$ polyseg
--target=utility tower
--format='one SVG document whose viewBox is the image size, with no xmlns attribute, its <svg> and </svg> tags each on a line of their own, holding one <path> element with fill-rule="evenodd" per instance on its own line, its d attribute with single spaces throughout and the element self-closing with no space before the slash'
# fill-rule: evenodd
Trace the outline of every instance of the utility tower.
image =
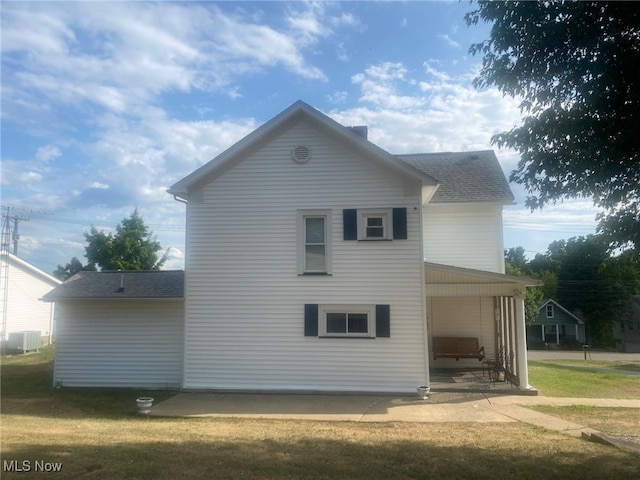
<svg viewBox="0 0 640 480">
<path fill-rule="evenodd" d="M 4 342 L 6 333 L 8 309 L 9 281 L 9 252 L 13 243 L 13 255 L 18 256 L 19 237 L 18 228 L 20 221 L 25 221 L 29 218 L 19 216 L 11 213 L 11 207 L 6 207 L 6 211 L 2 215 L 2 227 L 0 251 L 0 298 L 2 298 L 2 304 L 1 308 L 2 320 L 0 334 L 0 341 Z"/>
</svg>

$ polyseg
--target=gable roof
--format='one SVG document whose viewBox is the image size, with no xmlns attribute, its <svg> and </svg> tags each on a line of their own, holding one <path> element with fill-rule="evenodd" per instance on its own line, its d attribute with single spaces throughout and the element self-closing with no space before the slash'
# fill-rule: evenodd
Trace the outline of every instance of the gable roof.
<svg viewBox="0 0 640 480">
<path fill-rule="evenodd" d="M 567 322 L 562 320 L 569 320 L 571 324 L 576 324 L 580 325 L 585 324 L 583 320 L 569 311 L 553 299 L 545 298 L 540 303 L 538 309 L 539 315 L 533 323 L 538 324 L 567 324 Z M 549 318 L 546 317 L 545 307 L 550 304 L 554 305 L 557 309 L 560 315 Z"/>
<path fill-rule="evenodd" d="M 420 180 L 423 186 L 435 186 L 439 183 L 434 177 L 422 170 L 418 169 L 406 162 L 401 161 L 395 156 L 365 139 L 356 129 L 345 127 L 307 104 L 299 100 L 245 137 L 215 158 L 176 183 L 168 189 L 168 193 L 180 198 L 187 199 L 190 190 L 202 183 L 213 179 L 232 167 L 249 153 L 257 149 L 277 136 L 281 131 L 294 125 L 301 120 L 305 120 L 350 148 L 361 153 L 374 161 L 380 163 L 401 174 Z"/>
<path fill-rule="evenodd" d="M 155 271 L 105 271 L 101 272 L 89 271 L 81 271 L 77 273 L 43 297 L 42 301 L 73 300 L 100 299 L 184 299 L 184 271 L 157 270 Z"/>
<path fill-rule="evenodd" d="M 2 261 L 8 261 L 9 264 L 19 268 L 33 276 L 38 278 L 42 281 L 49 284 L 53 287 L 62 283 L 60 280 L 47 273 L 26 261 L 10 253 L 2 253 Z"/>
<path fill-rule="evenodd" d="M 430 203 L 485 202 L 496 202 L 504 204 L 511 204 L 515 199 L 493 150 L 479 151 L 435 153 L 407 154 L 397 155 L 398 158 L 438 180 L 440 185 L 432 198 Z"/>
</svg>

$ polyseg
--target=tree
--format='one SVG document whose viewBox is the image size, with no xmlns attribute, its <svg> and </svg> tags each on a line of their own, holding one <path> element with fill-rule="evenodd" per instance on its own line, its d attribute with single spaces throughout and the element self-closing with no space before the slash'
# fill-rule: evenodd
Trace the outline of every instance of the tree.
<svg viewBox="0 0 640 480">
<path fill-rule="evenodd" d="M 71 261 L 64 266 L 58 265 L 56 270 L 53 272 L 53 276 L 63 281 L 69 278 L 74 275 L 80 271 L 87 270 L 94 270 L 96 269 L 89 266 L 84 266 L 77 257 L 73 257 Z"/>
<path fill-rule="evenodd" d="M 116 228 L 116 234 L 106 233 L 92 227 L 90 233 L 84 233 L 89 246 L 85 248 L 87 258 L 90 266 L 99 266 L 101 270 L 157 270 L 164 264 L 167 258 L 166 254 L 159 259 L 158 252 L 163 249 L 156 238 L 144 223 L 143 219 L 136 209 L 129 218 L 124 218 Z"/>
<path fill-rule="evenodd" d="M 505 273 L 509 275 L 518 276 L 525 276 L 532 277 L 531 271 L 528 266 L 525 255 L 525 249 L 522 246 L 514 247 L 504 251 L 505 257 Z M 534 322 L 538 314 L 538 310 L 540 303 L 543 298 L 543 290 L 539 287 L 530 287 L 526 289 L 525 298 L 525 320 L 527 324 Z"/>
<path fill-rule="evenodd" d="M 167 254 L 159 258 L 158 253 L 163 249 L 156 238 L 144 223 L 143 219 L 136 209 L 129 218 L 124 218 L 117 227 L 115 235 L 98 230 L 92 226 L 90 232 L 84 234 L 88 244 L 85 249 L 88 262 L 85 267 L 75 256 L 65 267 L 59 265 L 53 275 L 64 280 L 81 270 L 96 270 L 96 266 L 103 270 L 157 270 L 164 264 L 167 258 Z"/>
<path fill-rule="evenodd" d="M 471 45 L 470 53 L 483 55 L 482 69 L 474 82 L 477 87 L 495 86 L 505 94 L 521 99 L 520 108 L 524 115 L 522 125 L 494 136 L 492 143 L 519 151 L 521 159 L 509 179 L 525 186 L 530 194 L 525 204 L 533 209 L 568 198 L 591 197 L 604 212 L 598 216 L 599 230 L 613 246 L 633 246 L 640 251 L 640 113 L 640 9 L 635 2 L 542 1 L 477 1 L 478 8 L 464 16 L 469 26 L 481 21 L 493 22 L 490 39 Z"/>
</svg>

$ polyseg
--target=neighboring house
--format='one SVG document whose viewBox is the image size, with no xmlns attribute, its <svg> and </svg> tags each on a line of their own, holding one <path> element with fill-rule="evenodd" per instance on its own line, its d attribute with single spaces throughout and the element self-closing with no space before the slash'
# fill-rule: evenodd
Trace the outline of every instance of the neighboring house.
<svg viewBox="0 0 640 480">
<path fill-rule="evenodd" d="M 180 388 L 182 384 L 182 367 L 184 326 L 184 271 L 110 271 L 106 272 L 80 271 L 44 297 L 44 301 L 56 301 L 58 310 L 58 316 L 54 383 L 59 386 L 90 386 L 164 388 Z"/>
<path fill-rule="evenodd" d="M 501 211 L 514 199 L 493 151 L 407 155 L 392 155 L 367 140 L 365 127 L 346 128 L 303 102 L 296 103 L 169 189 L 174 198 L 185 203 L 187 220 L 182 373 L 182 389 L 354 392 L 414 392 L 417 385 L 429 384 L 431 368 L 482 365 L 475 359 L 432 358 L 432 336 L 476 337 L 490 357 L 506 351 L 506 372 L 521 389 L 529 389 L 527 367 L 524 312 L 524 288 L 538 282 L 504 274 Z M 69 305 L 68 316 L 87 322 L 93 321 L 95 308 L 89 305 L 82 314 L 74 302 L 61 302 Z M 106 309 L 126 302 L 103 303 L 101 325 L 110 323 Z M 68 370 L 80 346 L 60 350 L 69 359 Z M 147 321 L 149 338 L 154 338 L 153 319 Z M 122 327 L 109 327 L 117 347 L 117 331 Z M 67 376 L 58 361 L 56 374 Z M 61 301 L 55 290 L 49 298 Z M 156 302 L 149 298 L 144 309 Z"/>
<path fill-rule="evenodd" d="M 543 299 L 538 309 L 538 315 L 535 320 L 527 326 L 527 335 L 529 340 L 538 339 L 547 344 L 552 344 L 559 345 L 566 340 L 570 340 L 584 344 L 586 341 L 584 321 L 570 312 L 552 299 Z"/>
<path fill-rule="evenodd" d="M 640 353 L 640 295 L 633 295 L 630 300 L 631 306 L 631 310 L 629 314 L 626 318 L 621 318 L 618 322 L 614 322 L 613 332 L 613 336 L 616 341 L 618 349 L 623 352 L 630 353 Z"/>
<path fill-rule="evenodd" d="M 51 344 L 54 328 L 54 304 L 45 304 L 39 300 L 43 295 L 62 283 L 57 279 L 11 253 L 3 253 L 0 259 L 1 263 L 0 274 L 0 309 L 2 313 L 2 324 L 0 328 L 0 339 L 4 342 L 8 340 L 11 334 L 27 331 L 31 332 L 35 331 L 40 332 L 41 344 Z"/>
</svg>

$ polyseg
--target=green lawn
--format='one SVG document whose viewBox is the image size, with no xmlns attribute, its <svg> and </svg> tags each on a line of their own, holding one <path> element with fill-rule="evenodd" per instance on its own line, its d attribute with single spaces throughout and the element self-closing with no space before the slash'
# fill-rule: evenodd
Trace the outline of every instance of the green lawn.
<svg viewBox="0 0 640 480">
<path fill-rule="evenodd" d="M 587 363 L 573 362 L 566 360 L 543 360 L 539 361 L 529 361 L 529 383 L 537 388 L 540 394 L 545 396 L 566 397 L 610 398 L 623 399 L 640 399 L 640 376 L 631 376 L 618 373 L 604 373 L 598 370 L 604 368 L 621 369 L 620 362 L 595 362 Z M 625 363 L 625 370 L 632 370 L 635 364 Z M 591 367 L 594 369 L 584 368 L 576 368 L 576 366 L 583 367 Z"/>
<path fill-rule="evenodd" d="M 171 396 L 170 392 L 142 392 L 124 389 L 55 389 L 51 387 L 52 349 L 46 349 L 40 354 L 2 358 L 1 382 L 2 386 L 2 468 L 25 463 L 31 470 L 27 472 L 2 472 L 2 479 L 183 479 L 283 479 L 513 479 L 640 479 L 640 455 L 519 423 L 483 424 L 447 423 L 359 423 L 199 418 L 182 419 L 138 417 L 135 412 L 135 398 L 141 394 L 150 394 L 159 400 Z M 57 473 L 36 472 L 37 462 L 61 463 L 62 471 Z"/>
</svg>

